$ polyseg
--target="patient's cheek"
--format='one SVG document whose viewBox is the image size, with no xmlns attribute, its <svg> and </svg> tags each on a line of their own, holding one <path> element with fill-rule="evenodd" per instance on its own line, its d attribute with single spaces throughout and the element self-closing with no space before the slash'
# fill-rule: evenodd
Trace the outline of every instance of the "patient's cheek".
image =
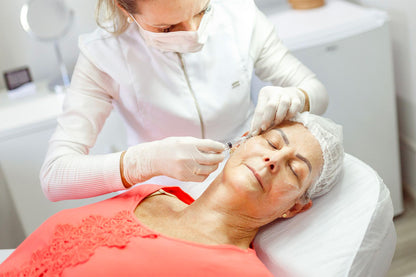
<svg viewBox="0 0 416 277">
<path fill-rule="evenodd" d="M 248 140 L 239 145 L 238 148 L 239 149 L 249 154 L 258 153 L 258 152 L 260 149 L 264 149 L 264 147 L 261 143 L 261 140 L 258 138 L 260 137 L 256 137 Z"/>
<path fill-rule="evenodd" d="M 299 188 L 296 184 L 286 183 L 283 186 L 281 180 L 279 180 L 274 182 L 274 185 L 272 193 L 273 195 L 272 199 L 278 199 L 278 201 L 284 201 L 282 202 L 290 201 L 294 199 L 296 199 L 301 195 L 303 194 L 303 190 Z"/>
</svg>

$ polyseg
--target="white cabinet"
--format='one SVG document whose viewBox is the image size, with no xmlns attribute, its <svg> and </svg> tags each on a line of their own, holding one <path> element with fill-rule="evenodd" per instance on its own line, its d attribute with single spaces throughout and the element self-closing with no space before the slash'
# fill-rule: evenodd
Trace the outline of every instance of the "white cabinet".
<svg viewBox="0 0 416 277">
<path fill-rule="evenodd" d="M 328 0 L 324 8 L 301 11 L 295 11 L 284 5 L 275 6 L 273 10 L 268 9 L 266 13 L 275 25 L 278 33 L 284 44 L 288 46 L 294 55 L 312 70 L 325 85 L 329 94 L 329 105 L 327 111 L 324 115 L 343 125 L 345 150 L 364 161 L 374 168 L 383 179 L 390 191 L 396 216 L 403 211 L 402 191 L 400 167 L 397 116 L 393 72 L 391 44 L 390 40 L 387 15 L 383 12 L 358 6 L 344 1 Z M 257 90 L 262 86 L 258 80 L 253 80 L 253 88 Z"/>
<path fill-rule="evenodd" d="M 75 207 L 107 198 L 113 194 L 89 199 L 64 201 L 53 203 L 46 199 L 40 187 L 39 172 L 47 150 L 49 140 L 56 126 L 56 117 L 61 111 L 63 96 L 55 94 L 47 90 L 43 84 L 38 84 L 36 94 L 19 99 L 8 99 L 6 92 L 0 92 L 0 117 L 8 122 L 0 123 L 0 168 L 2 172 L 2 183 L 6 184 L 10 200 L 6 203 L 0 203 L 0 208 L 5 205 L 13 205 L 23 228 L 23 232 L 26 236 L 38 227 L 46 218 L 63 209 Z M 107 121 L 91 153 L 107 153 L 121 150 L 125 148 L 125 133 L 123 124 L 117 114 L 113 112 Z M 7 229 L 0 228 L 0 233 Z M 1 224 L 8 224 L 6 221 Z"/>
</svg>

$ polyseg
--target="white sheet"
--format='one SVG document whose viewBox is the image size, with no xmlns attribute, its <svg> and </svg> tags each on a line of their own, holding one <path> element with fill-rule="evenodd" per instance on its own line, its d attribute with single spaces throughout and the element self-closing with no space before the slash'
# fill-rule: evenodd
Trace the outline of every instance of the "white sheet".
<svg viewBox="0 0 416 277">
<path fill-rule="evenodd" d="M 396 238 L 393 222 L 393 208 L 388 189 L 373 169 L 353 156 L 347 154 L 344 160 L 344 175 L 340 182 L 329 194 L 315 200 L 311 209 L 289 220 L 277 221 L 263 228 L 256 238 L 254 244 L 259 256 L 275 276 L 283 277 L 288 276 L 292 277 L 337 276 L 384 276 L 389 268 L 395 250 Z"/>
<path fill-rule="evenodd" d="M 15 250 L 13 249 L 0 249 L 0 264 Z"/>
</svg>

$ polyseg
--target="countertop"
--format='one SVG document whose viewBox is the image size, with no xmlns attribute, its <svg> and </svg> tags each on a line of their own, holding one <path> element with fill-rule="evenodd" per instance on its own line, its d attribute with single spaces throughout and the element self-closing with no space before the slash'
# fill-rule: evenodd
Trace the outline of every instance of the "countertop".
<svg viewBox="0 0 416 277">
<path fill-rule="evenodd" d="M 65 93 L 56 93 L 49 90 L 46 82 L 39 82 L 32 85 L 32 92 L 26 95 L 17 97 L 12 95 L 15 92 L 7 92 L 7 90 L 0 90 L 0 139 L 6 139 L 10 137 L 23 132 L 23 133 L 47 126 L 51 126 L 51 124 L 56 124 L 56 118 L 62 111 L 62 106 Z"/>
</svg>

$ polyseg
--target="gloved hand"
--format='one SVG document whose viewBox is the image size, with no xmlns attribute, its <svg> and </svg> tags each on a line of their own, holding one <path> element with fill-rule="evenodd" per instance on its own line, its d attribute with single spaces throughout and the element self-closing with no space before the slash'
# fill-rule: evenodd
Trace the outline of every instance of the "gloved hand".
<svg viewBox="0 0 416 277">
<path fill-rule="evenodd" d="M 286 119 L 290 119 L 292 117 L 298 112 L 302 112 L 305 104 L 305 94 L 296 87 L 286 87 L 286 88 L 274 86 L 266 86 L 261 89 L 258 97 L 258 101 L 253 118 L 249 134 L 252 135 L 257 135 L 275 125 Z"/>
<path fill-rule="evenodd" d="M 193 181 L 200 182 L 206 179 L 208 175 L 217 169 L 218 165 L 225 157 L 224 151 L 225 145 L 215 141 L 207 139 L 199 139 L 191 137 L 170 137 L 165 139 L 141 144 L 128 148 L 123 159 L 123 174 L 126 181 L 131 185 L 142 182 L 155 176 L 162 175 L 168 176 L 183 181 Z"/>
</svg>

